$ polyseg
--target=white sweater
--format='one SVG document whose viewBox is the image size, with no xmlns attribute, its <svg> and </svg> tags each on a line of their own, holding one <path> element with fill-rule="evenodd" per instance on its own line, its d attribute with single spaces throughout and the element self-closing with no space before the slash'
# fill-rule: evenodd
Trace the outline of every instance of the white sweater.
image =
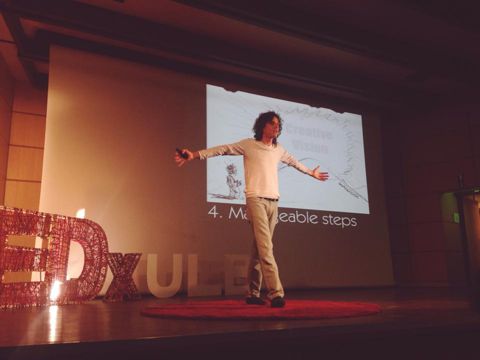
<svg viewBox="0 0 480 360">
<path fill-rule="evenodd" d="M 277 143 L 277 145 L 269 146 L 260 141 L 253 139 L 245 139 L 236 143 L 218 146 L 199 151 L 200 159 L 205 159 L 211 157 L 222 155 L 243 155 L 244 159 L 245 179 L 245 189 L 246 197 L 261 197 L 279 199 L 278 172 L 278 164 L 280 161 L 295 168 L 303 173 L 310 174 L 310 170 L 302 164 L 286 151 L 284 147 Z"/>
</svg>

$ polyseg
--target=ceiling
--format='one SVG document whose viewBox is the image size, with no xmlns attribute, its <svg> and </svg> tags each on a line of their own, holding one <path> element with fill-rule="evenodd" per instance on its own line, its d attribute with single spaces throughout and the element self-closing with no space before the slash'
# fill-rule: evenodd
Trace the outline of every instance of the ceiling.
<svg viewBox="0 0 480 360">
<path fill-rule="evenodd" d="M 163 67 L 203 76 L 216 81 L 254 87 L 304 99 L 328 99 L 355 106 L 391 108 L 429 99 L 437 99 L 474 92 L 480 88 L 480 24 L 474 2 L 443 0 L 254 0 L 179 0 L 175 1 L 159 0 L 0 0 L 0 52 L 15 79 L 30 82 L 40 88 L 48 85 L 49 46 L 54 44 L 75 48 L 149 65 Z"/>
</svg>

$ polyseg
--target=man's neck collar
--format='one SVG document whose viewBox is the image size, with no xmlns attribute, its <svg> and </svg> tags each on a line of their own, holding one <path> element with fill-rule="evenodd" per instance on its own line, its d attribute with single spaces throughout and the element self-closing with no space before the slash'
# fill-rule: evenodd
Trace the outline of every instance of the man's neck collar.
<svg viewBox="0 0 480 360">
<path fill-rule="evenodd" d="M 273 137 L 272 139 L 265 139 L 263 138 L 260 140 L 264 145 L 268 146 L 272 146 L 274 145 L 274 141 Z"/>
</svg>

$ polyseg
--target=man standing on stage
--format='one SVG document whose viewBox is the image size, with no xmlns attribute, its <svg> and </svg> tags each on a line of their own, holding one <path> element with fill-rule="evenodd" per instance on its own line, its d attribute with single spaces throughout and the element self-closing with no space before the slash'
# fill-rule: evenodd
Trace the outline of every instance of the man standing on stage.
<svg viewBox="0 0 480 360">
<path fill-rule="evenodd" d="M 265 301 L 260 296 L 261 284 L 263 277 L 267 290 L 267 299 L 270 300 L 271 307 L 285 307 L 284 292 L 279 276 L 278 268 L 273 253 L 273 246 L 272 239 L 275 226 L 277 222 L 279 193 L 278 180 L 278 163 L 282 162 L 321 181 L 328 180 L 328 173 L 319 171 L 319 166 L 312 170 L 303 165 L 285 150 L 277 141 L 282 129 L 282 119 L 277 113 L 270 111 L 259 115 L 253 127 L 254 139 L 245 139 L 232 144 L 218 146 L 194 152 L 184 149 L 176 153 L 175 160 L 178 166 L 195 159 L 204 159 L 215 156 L 224 155 L 244 155 L 245 185 L 247 216 L 252 227 L 254 239 L 248 273 L 248 292 L 246 300 L 246 304 L 264 305 Z"/>
</svg>

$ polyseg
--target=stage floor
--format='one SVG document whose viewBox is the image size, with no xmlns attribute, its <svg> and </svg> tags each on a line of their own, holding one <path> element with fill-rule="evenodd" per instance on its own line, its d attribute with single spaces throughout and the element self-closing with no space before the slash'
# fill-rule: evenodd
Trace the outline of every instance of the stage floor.
<svg viewBox="0 0 480 360">
<path fill-rule="evenodd" d="M 476 348 L 480 338 L 480 311 L 473 310 L 464 290 L 443 288 L 415 288 L 407 289 L 384 288 L 380 289 L 356 289 L 288 291 L 286 299 L 298 299 L 371 302 L 381 306 L 382 313 L 370 316 L 321 320 L 258 321 L 246 320 L 235 321 L 221 320 L 176 320 L 146 317 L 139 314 L 145 306 L 166 303 L 180 303 L 194 299 L 180 296 L 163 300 L 145 296 L 139 301 L 116 303 L 108 303 L 98 300 L 76 305 L 0 311 L 0 359 L 40 359 L 45 357 L 94 359 L 117 358 L 156 359 L 166 356 L 197 356 L 213 358 L 253 358 L 269 356 L 273 358 L 310 358 L 311 351 L 337 358 L 357 357 L 365 352 L 374 357 L 400 358 L 410 355 L 427 356 L 434 355 L 443 358 L 467 358 L 479 353 Z"/>
</svg>

